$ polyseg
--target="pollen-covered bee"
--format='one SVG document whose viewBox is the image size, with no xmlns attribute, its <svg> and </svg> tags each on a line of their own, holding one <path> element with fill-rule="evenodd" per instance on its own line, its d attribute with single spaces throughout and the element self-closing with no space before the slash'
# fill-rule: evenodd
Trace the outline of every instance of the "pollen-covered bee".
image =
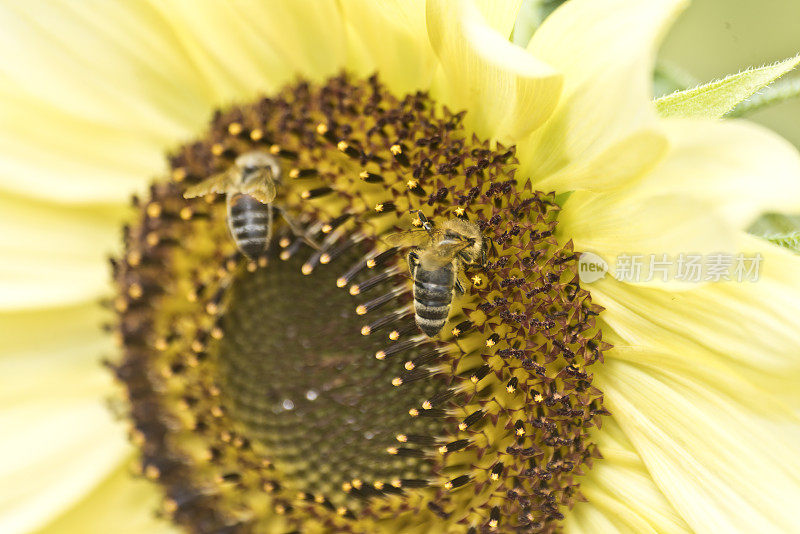
<svg viewBox="0 0 800 534">
<path fill-rule="evenodd" d="M 205 180 L 198 184 L 187 189 L 184 193 L 184 198 L 191 198 L 213 193 L 226 193 L 227 221 L 231 235 L 239 250 L 249 259 L 255 260 L 267 250 L 271 241 L 273 214 L 273 202 L 277 194 L 277 188 L 281 185 L 282 173 L 280 164 L 276 157 L 265 151 L 257 150 L 240 154 L 230 168 Z M 299 231 L 289 218 L 284 214 L 284 218 L 295 233 L 299 233 L 311 246 L 316 245 Z"/>
<path fill-rule="evenodd" d="M 465 264 L 478 264 L 482 266 L 486 264 L 486 252 L 485 239 L 477 225 L 461 219 L 455 218 L 445 221 L 440 227 L 436 227 L 419 211 L 419 216 L 422 228 L 391 234 L 386 237 L 386 242 L 394 246 L 408 246 L 412 247 L 406 256 L 413 284 L 414 307 L 416 324 L 427 336 L 432 337 L 439 333 L 448 319 L 454 290 L 460 294 L 464 294 L 464 286 L 459 278 Z"/>
</svg>

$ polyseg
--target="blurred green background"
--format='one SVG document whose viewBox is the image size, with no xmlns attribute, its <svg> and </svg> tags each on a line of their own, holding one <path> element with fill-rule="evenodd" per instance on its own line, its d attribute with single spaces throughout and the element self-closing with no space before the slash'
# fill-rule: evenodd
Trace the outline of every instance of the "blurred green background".
<svg viewBox="0 0 800 534">
<path fill-rule="evenodd" d="M 660 59 L 678 67 L 700 82 L 710 81 L 752 66 L 759 66 L 787 58 L 800 53 L 800 0 L 694 0 L 669 33 L 660 52 Z M 800 147 L 800 98 L 796 98 L 753 113 L 746 117 L 773 129 Z M 786 76 L 796 78 L 800 77 L 800 68 Z"/>
</svg>

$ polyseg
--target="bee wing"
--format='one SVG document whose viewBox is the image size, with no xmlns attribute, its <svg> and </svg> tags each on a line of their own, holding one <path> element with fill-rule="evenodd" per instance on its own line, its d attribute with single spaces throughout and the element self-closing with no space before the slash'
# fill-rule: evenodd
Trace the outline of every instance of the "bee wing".
<svg viewBox="0 0 800 534">
<path fill-rule="evenodd" d="M 228 170 L 212 176 L 196 185 L 187 188 L 183 195 L 186 198 L 193 198 L 212 193 L 226 193 L 234 183 L 232 172 Z"/>
<path fill-rule="evenodd" d="M 405 231 L 392 233 L 382 237 L 385 242 L 391 246 L 406 246 L 421 247 L 426 245 L 430 242 L 430 237 L 427 231 L 423 229 L 413 229 Z"/>
<path fill-rule="evenodd" d="M 262 203 L 266 204 L 270 203 L 274 200 L 277 193 L 275 182 L 271 169 L 266 168 L 259 171 L 257 175 L 249 180 L 239 188 L 239 192 L 252 196 Z"/>
<path fill-rule="evenodd" d="M 449 243 L 439 244 L 430 249 L 430 254 L 426 256 L 426 263 L 428 267 L 437 268 L 442 267 L 448 264 L 463 250 L 472 245 L 471 241 L 457 241 Z"/>
</svg>

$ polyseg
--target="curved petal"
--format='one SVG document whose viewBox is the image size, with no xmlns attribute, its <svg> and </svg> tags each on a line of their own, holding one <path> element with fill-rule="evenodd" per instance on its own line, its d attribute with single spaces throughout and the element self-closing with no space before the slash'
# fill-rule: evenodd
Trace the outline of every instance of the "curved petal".
<svg viewBox="0 0 800 534">
<path fill-rule="evenodd" d="M 214 4 L 214 9 L 197 9 L 196 3 L 177 0 L 165 2 L 104 2 L 100 0 L 58 3 L 36 1 L 23 3 L 0 1 L 0 23 L 5 29 L 0 39 L 0 72 L 5 79 L 1 95 L 6 104 L 0 112 L 5 128 L 0 133 L 0 188 L 63 202 L 97 202 L 120 201 L 154 175 L 165 172 L 164 150 L 203 127 L 214 107 L 274 89 L 298 74 L 317 80 L 345 66 L 344 27 L 335 0 L 261 3 L 240 1 Z"/>
<path fill-rule="evenodd" d="M 633 346 L 695 358 L 700 349 L 723 358 L 727 365 L 735 365 L 739 373 L 769 384 L 767 388 L 800 398 L 796 385 L 800 377 L 797 334 L 800 329 L 800 290 L 797 285 L 797 274 L 800 270 L 800 257 L 756 238 L 741 235 L 737 249 L 749 255 L 760 254 L 758 282 L 743 281 L 713 282 L 686 291 L 674 292 L 623 283 L 607 277 L 588 286 L 594 301 L 605 308 L 603 318 L 625 342 Z"/>
<path fill-rule="evenodd" d="M 4 343 L 0 353 L 0 425 L 4 429 L 0 438 L 0 455 L 6 460 L 0 466 L 0 526 L 0 531 L 6 533 L 29 532 L 69 507 L 107 475 L 129 451 L 129 447 L 102 399 L 112 391 L 110 374 L 99 365 L 99 354 L 110 349 L 110 340 L 99 335 L 97 325 L 101 316 L 96 306 L 85 306 L 42 313 L 27 313 L 0 316 L 0 329 L 4 334 Z"/>
<path fill-rule="evenodd" d="M 4 195 L 0 197 L 0 311 L 70 304 L 100 297 L 109 288 L 106 255 L 119 245 L 119 222 L 127 211 L 123 208 L 74 208 L 58 207 L 48 203 L 30 201 Z"/>
<path fill-rule="evenodd" d="M 669 155 L 643 182 L 634 194 L 643 196 L 672 193 L 703 201 L 712 200 L 711 207 L 733 226 L 742 229 L 748 227 L 758 215 L 767 211 L 800 212 L 800 154 L 789 142 L 760 126 L 744 121 L 717 121 L 681 119 L 672 119 L 661 122 L 672 148 Z"/>
<path fill-rule="evenodd" d="M 177 534 L 182 531 L 176 526 L 165 519 L 157 517 L 155 513 L 159 505 L 159 491 L 152 482 L 133 478 L 127 465 L 129 461 L 123 460 L 118 468 L 70 509 L 36 532 L 36 534 L 105 534 L 109 532 L 116 534 Z"/>
<path fill-rule="evenodd" d="M 564 530 L 570 534 L 623 533 L 627 534 L 654 533 L 687 533 L 692 532 L 654 482 L 637 452 L 612 416 L 604 419 L 601 428 L 593 435 L 603 459 L 595 460 L 590 472 L 580 479 L 580 491 L 588 500 L 577 504 L 566 516 Z"/>
<path fill-rule="evenodd" d="M 359 75 L 368 76 L 379 71 L 383 83 L 399 96 L 414 91 L 427 89 L 430 85 L 437 62 L 426 33 L 424 0 L 383 0 L 379 2 L 372 0 L 347 0 L 340 3 L 348 29 L 352 36 L 348 53 L 348 67 Z"/>
<path fill-rule="evenodd" d="M 490 137 L 506 142 L 514 142 L 544 122 L 555 107 L 561 87 L 561 76 L 549 66 L 508 41 L 507 37 L 488 25 L 480 11 L 472 2 L 453 0 L 429 0 L 427 6 L 427 25 L 430 41 L 442 65 L 442 70 L 434 88 L 437 97 L 454 111 L 470 109 L 465 119 L 470 128 L 480 135 Z"/>
<path fill-rule="evenodd" d="M 664 134 L 654 128 L 637 132 L 605 150 L 594 158 L 576 161 L 574 165 L 567 166 L 539 181 L 535 185 L 536 189 L 544 191 L 556 191 L 560 192 L 582 190 L 599 192 L 633 186 L 661 161 L 668 152 L 669 144 Z"/>
<path fill-rule="evenodd" d="M 564 75 L 564 88 L 561 100 L 549 120 L 518 147 L 522 175 L 532 176 L 534 183 L 576 161 L 590 159 L 638 131 L 649 127 L 657 120 L 651 98 L 653 63 L 658 43 L 669 26 L 686 4 L 686 0 L 574 0 L 563 5 L 547 18 L 531 39 L 527 50 L 535 57 L 549 64 Z"/>
<path fill-rule="evenodd" d="M 732 396 L 720 391 L 715 380 L 708 380 L 669 368 L 663 360 L 658 366 L 613 358 L 613 353 L 595 376 L 598 386 L 604 391 L 606 404 L 644 462 L 654 481 L 694 532 L 791 532 L 796 526 L 793 504 L 800 489 L 800 464 L 795 445 L 800 434 L 800 422 L 790 415 L 757 412 L 744 394 Z"/>
<path fill-rule="evenodd" d="M 676 258 L 681 254 L 710 254 L 734 250 L 736 233 L 722 218 L 713 213 L 709 203 L 688 199 L 681 195 L 665 195 L 642 200 L 629 196 L 627 189 L 600 194 L 578 191 L 570 196 L 559 216 L 558 235 L 563 240 L 571 239 L 577 251 L 598 253 L 611 267 L 610 274 L 631 284 L 642 283 L 650 287 L 662 285 L 676 289 L 687 285 L 672 277 L 665 280 L 656 266 L 651 270 L 650 256 L 661 259 L 665 253 L 668 258 Z M 593 293 L 598 286 L 593 284 L 590 289 Z"/>
</svg>

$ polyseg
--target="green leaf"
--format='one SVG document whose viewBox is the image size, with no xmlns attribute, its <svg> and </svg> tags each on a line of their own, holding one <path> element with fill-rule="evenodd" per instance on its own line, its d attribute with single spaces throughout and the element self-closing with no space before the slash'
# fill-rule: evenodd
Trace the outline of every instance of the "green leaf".
<svg viewBox="0 0 800 534">
<path fill-rule="evenodd" d="M 728 117 L 742 117 L 759 110 L 782 102 L 800 96 L 800 77 L 795 76 L 793 79 L 783 79 L 778 81 L 763 91 L 754 95 L 740 104 L 726 116 Z"/>
<path fill-rule="evenodd" d="M 748 232 L 794 252 L 800 254 L 800 216 L 791 216 L 774 213 L 770 213 L 762 216 L 748 229 Z"/>
<path fill-rule="evenodd" d="M 800 62 L 800 55 L 772 65 L 747 70 L 707 84 L 667 95 L 656 100 L 655 104 L 658 112 L 662 117 L 708 118 L 720 118 L 757 92 L 766 87 L 783 75 L 795 68 Z"/>
</svg>

